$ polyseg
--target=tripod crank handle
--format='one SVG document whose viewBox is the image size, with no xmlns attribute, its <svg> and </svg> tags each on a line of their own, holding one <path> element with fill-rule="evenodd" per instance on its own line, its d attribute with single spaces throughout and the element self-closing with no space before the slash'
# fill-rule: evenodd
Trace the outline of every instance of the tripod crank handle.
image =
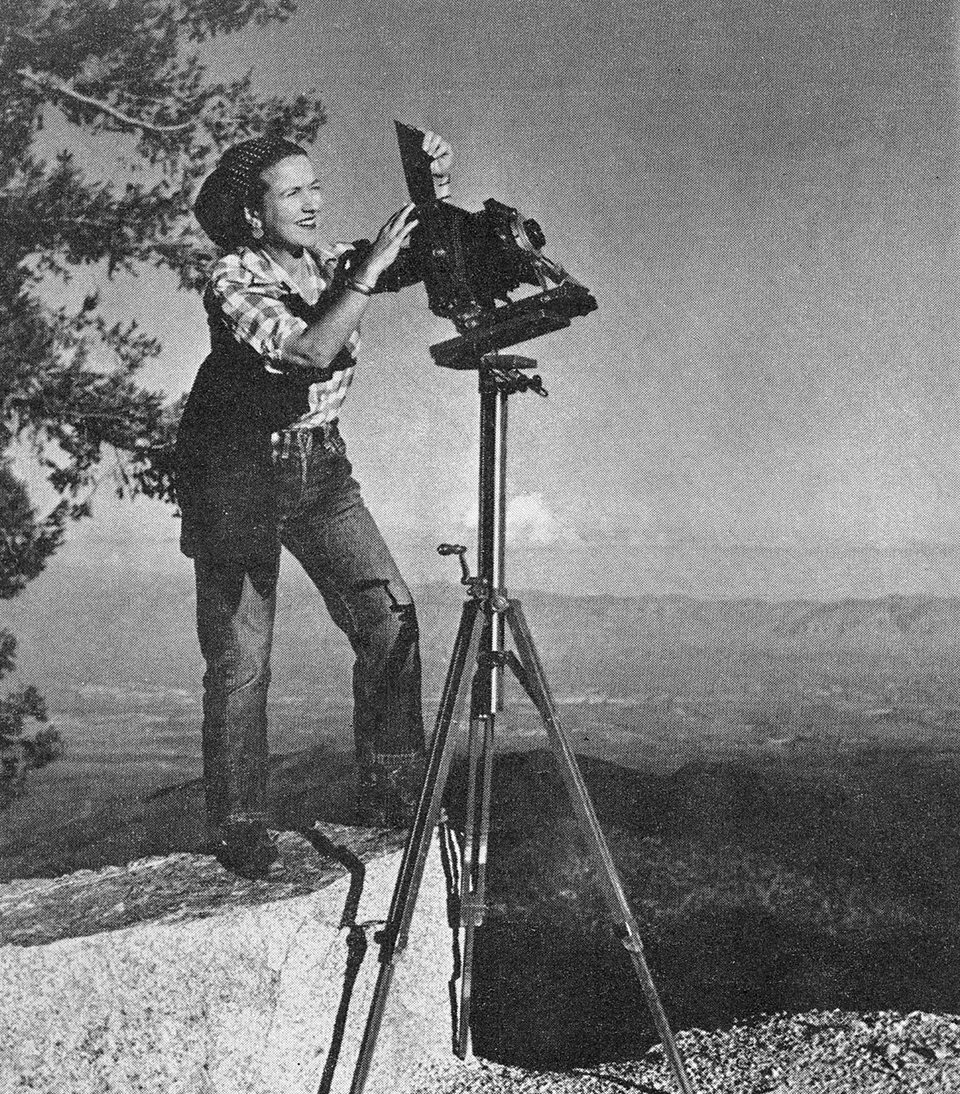
<svg viewBox="0 0 960 1094">
<path fill-rule="evenodd" d="M 468 587 L 472 587 L 475 581 L 474 577 L 471 573 L 465 557 L 467 549 L 465 546 L 459 544 L 441 543 L 437 549 L 438 553 L 442 556 L 456 555 L 460 564 L 461 570 L 461 584 Z"/>
</svg>

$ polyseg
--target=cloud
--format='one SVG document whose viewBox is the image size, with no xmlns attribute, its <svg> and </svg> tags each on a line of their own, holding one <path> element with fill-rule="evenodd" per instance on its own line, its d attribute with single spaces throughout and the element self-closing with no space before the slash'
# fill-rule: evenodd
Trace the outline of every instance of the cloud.
<svg viewBox="0 0 960 1094">
<path fill-rule="evenodd" d="M 541 493 L 517 496 L 509 500 L 507 505 L 506 518 L 508 539 L 516 542 L 543 545 L 578 542 L 579 538 L 576 533 L 562 524 L 546 507 Z"/>
</svg>

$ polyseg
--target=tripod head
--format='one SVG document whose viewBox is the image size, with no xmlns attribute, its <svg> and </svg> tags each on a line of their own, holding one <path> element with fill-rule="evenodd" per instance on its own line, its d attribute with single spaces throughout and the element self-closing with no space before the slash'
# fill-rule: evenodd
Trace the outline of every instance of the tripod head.
<svg viewBox="0 0 960 1094">
<path fill-rule="evenodd" d="M 489 198 L 478 212 L 469 212 L 435 197 L 429 157 L 422 149 L 423 132 L 396 122 L 401 158 L 411 199 L 416 205 L 418 225 L 411 238 L 412 258 L 423 278 L 432 313 L 452 320 L 460 335 L 430 348 L 437 365 L 458 369 L 478 368 L 477 359 L 570 325 L 572 318 L 596 310 L 597 302 L 589 291 L 541 252 L 546 240 L 537 221 L 522 218 L 516 209 Z M 539 293 L 516 300 L 509 296 L 524 284 L 540 289 Z"/>
<path fill-rule="evenodd" d="M 542 378 L 537 374 L 529 376 L 521 370 L 536 367 L 536 360 L 513 355 L 503 356 L 493 353 L 479 358 L 476 364 L 457 364 L 458 368 L 478 368 L 480 372 L 481 391 L 487 386 L 508 395 L 531 391 L 545 399 L 549 395 L 542 383 Z"/>
</svg>

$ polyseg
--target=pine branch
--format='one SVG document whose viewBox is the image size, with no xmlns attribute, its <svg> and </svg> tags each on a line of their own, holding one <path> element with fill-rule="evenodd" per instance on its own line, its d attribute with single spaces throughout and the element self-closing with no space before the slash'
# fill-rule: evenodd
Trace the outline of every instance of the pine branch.
<svg viewBox="0 0 960 1094">
<path fill-rule="evenodd" d="M 111 117 L 128 127 L 154 133 L 167 133 L 184 131 L 192 126 L 194 122 L 188 122 L 166 125 L 162 125 L 135 118 L 122 112 L 110 104 L 79 92 L 68 83 L 50 74 L 39 74 L 28 68 L 17 69 L 17 75 L 42 89 L 58 93 L 97 110 Z"/>
</svg>

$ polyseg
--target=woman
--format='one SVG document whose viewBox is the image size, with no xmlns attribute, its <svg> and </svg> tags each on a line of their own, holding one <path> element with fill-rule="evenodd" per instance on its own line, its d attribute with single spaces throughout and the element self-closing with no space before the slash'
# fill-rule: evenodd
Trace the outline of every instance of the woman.
<svg viewBox="0 0 960 1094">
<path fill-rule="evenodd" d="M 355 744 L 359 765 L 358 820 L 372 824 L 408 823 L 422 776 L 424 755 L 417 620 L 410 593 L 361 497 L 336 423 L 354 373 L 359 324 L 374 292 L 397 288 L 418 278 L 398 261 L 415 225 L 410 204 L 389 219 L 369 248 L 325 251 L 317 241 L 320 196 L 314 168 L 303 148 L 274 136 L 245 141 L 226 152 L 198 195 L 194 211 L 203 229 L 226 253 L 213 267 L 204 295 L 212 349 L 202 364 L 187 403 L 177 441 L 178 497 L 183 517 L 181 548 L 196 565 L 198 636 L 205 661 L 203 743 L 207 811 L 220 861 L 237 872 L 263 876 L 277 857 L 266 824 L 267 737 L 266 700 L 281 545 L 296 557 L 324 598 L 332 619 L 346 634 L 356 654 L 353 679 Z M 449 193 L 450 146 L 429 132 L 423 147 L 431 156 L 438 198 Z"/>
</svg>

